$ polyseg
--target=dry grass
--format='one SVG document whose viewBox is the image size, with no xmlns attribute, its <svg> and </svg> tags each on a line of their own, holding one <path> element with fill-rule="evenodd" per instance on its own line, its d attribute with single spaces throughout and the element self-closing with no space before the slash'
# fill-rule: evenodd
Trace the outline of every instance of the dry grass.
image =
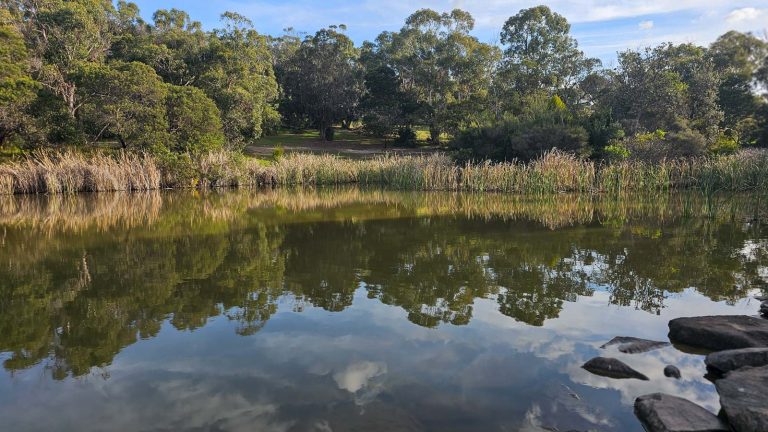
<svg viewBox="0 0 768 432">
<path fill-rule="evenodd" d="M 292 154 L 266 167 L 262 161 L 223 151 L 208 154 L 186 164 L 161 164 L 151 156 L 123 152 L 113 156 L 103 154 L 85 155 L 75 152 L 47 152 L 39 151 L 22 160 L 0 165 L 0 194 L 27 193 L 70 193 L 82 191 L 132 191 L 191 186 L 211 188 L 272 185 L 277 186 L 317 186 L 348 184 L 373 185 L 403 190 L 431 190 L 485 192 L 504 192 L 540 195 L 559 193 L 596 193 L 651 192 L 678 189 L 697 189 L 709 194 L 719 191 L 761 190 L 768 188 L 768 151 L 744 151 L 732 156 L 652 163 L 640 162 L 621 162 L 610 164 L 596 164 L 555 150 L 528 164 L 515 162 L 470 164 L 459 167 L 446 155 L 415 156 L 384 156 L 363 160 L 351 160 L 331 155 Z"/>
<path fill-rule="evenodd" d="M 161 173 L 153 159 L 146 156 L 123 152 L 114 157 L 102 154 L 88 155 L 72 151 L 60 152 L 38 151 L 23 160 L 0 165 L 0 182 L 2 193 L 47 193 L 51 194 L 64 193 L 114 191 L 138 191 L 158 189 L 161 187 Z"/>
</svg>

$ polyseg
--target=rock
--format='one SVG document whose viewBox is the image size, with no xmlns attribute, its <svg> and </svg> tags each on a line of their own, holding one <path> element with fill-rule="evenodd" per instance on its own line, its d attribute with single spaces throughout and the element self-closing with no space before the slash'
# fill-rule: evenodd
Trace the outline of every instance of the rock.
<svg viewBox="0 0 768 432">
<path fill-rule="evenodd" d="M 731 426 L 738 432 L 763 432 L 768 431 L 768 397 L 766 397 L 766 389 L 768 389 L 768 366 L 754 368 L 746 367 L 730 372 L 722 379 L 715 381 L 715 385 L 720 397 L 721 406 L 726 415 Z"/>
<path fill-rule="evenodd" d="M 660 393 L 655 393 L 637 398 L 634 405 L 634 413 L 648 432 L 712 432 L 729 431 L 728 427 L 716 416 L 702 407 L 682 398 Z"/>
<path fill-rule="evenodd" d="M 673 365 L 667 365 L 664 369 L 664 376 L 672 378 L 679 379 L 681 378 L 681 374 L 680 369 Z"/>
<path fill-rule="evenodd" d="M 762 302 L 767 301 L 768 301 L 768 296 L 754 296 L 755 299 Z"/>
<path fill-rule="evenodd" d="M 582 368 L 594 374 L 607 377 L 621 379 L 627 379 L 631 378 L 643 380 L 649 380 L 646 376 L 620 361 L 614 358 L 596 357 L 583 364 Z"/>
<path fill-rule="evenodd" d="M 623 353 L 632 354 L 646 352 L 665 347 L 671 345 L 667 342 L 663 342 L 624 336 L 616 336 L 607 343 L 599 347 L 604 349 L 607 347 L 614 345 L 619 345 L 618 350 Z"/>
<path fill-rule="evenodd" d="M 756 347 L 768 347 L 768 321 L 754 317 L 738 315 L 740 316 L 710 316 L 679 318 L 669 321 L 669 338 L 675 343 L 715 351 Z"/>
<path fill-rule="evenodd" d="M 768 366 L 768 348 L 747 348 L 741 349 L 715 352 L 706 356 L 705 361 L 708 370 L 716 374 L 722 375 L 734 370 L 747 366 L 755 367 Z"/>
</svg>

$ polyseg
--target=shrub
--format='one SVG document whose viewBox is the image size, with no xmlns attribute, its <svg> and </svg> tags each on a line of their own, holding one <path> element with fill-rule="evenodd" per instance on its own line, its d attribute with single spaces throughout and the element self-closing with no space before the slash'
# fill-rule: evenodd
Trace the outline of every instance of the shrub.
<svg viewBox="0 0 768 432">
<path fill-rule="evenodd" d="M 499 161 L 516 159 L 527 161 L 535 159 L 554 149 L 576 155 L 585 155 L 589 153 L 588 138 L 587 131 L 579 125 L 557 124 L 526 125 L 513 120 L 494 126 L 475 128 L 460 133 L 454 140 L 451 147 L 460 152 L 460 157 L 475 159 L 491 159 Z"/>
</svg>

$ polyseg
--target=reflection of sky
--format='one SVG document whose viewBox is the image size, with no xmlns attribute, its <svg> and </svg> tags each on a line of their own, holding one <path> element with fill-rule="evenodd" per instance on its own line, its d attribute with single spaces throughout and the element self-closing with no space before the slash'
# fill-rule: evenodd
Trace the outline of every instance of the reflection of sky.
<svg viewBox="0 0 768 432">
<path fill-rule="evenodd" d="M 703 379 L 704 368 L 701 357 L 680 353 L 671 347 L 643 354 L 625 355 L 612 350 L 605 354 L 619 358 L 651 378 L 648 382 L 609 379 L 589 374 L 579 366 L 590 357 L 606 352 L 597 348 L 615 335 L 624 335 L 665 340 L 669 318 L 695 314 L 754 313 L 755 305 L 742 300 L 733 307 L 711 301 L 691 290 L 669 299 L 660 316 L 608 304 L 608 294 L 602 292 L 566 304 L 557 319 L 548 320 L 543 327 L 531 327 L 502 315 L 493 300 L 476 300 L 471 324 L 427 329 L 408 322 L 405 311 L 367 298 L 364 288 L 356 291 L 353 306 L 338 314 L 308 307 L 303 313 L 292 312 L 289 298 L 280 303 L 279 311 L 260 332 L 248 337 L 236 336 L 233 323 L 218 317 L 196 332 L 179 332 L 166 324 L 158 336 L 126 347 L 109 367 L 82 378 L 55 383 L 47 379 L 42 365 L 12 375 L 0 375 L 0 418 L 8 430 L 133 430 L 138 424 L 146 430 L 229 430 L 233 431 L 346 430 L 364 427 L 369 430 L 447 430 L 454 429 L 540 431 L 555 427 L 559 429 L 641 431 L 632 414 L 631 403 L 637 395 L 660 391 L 683 396 L 716 412 L 718 405 L 712 386 Z M 662 377 L 665 364 L 680 366 L 684 379 L 678 381 Z"/>
</svg>

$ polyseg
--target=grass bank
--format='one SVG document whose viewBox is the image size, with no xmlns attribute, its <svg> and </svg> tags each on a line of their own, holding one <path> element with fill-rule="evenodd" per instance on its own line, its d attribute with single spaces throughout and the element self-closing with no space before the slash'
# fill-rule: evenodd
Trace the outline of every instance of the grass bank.
<svg viewBox="0 0 768 432">
<path fill-rule="evenodd" d="M 206 188 L 252 186 L 290 186 L 356 184 L 406 190 L 433 190 L 540 194 L 563 193 L 612 193 L 696 189 L 704 192 L 761 190 L 768 188 L 768 151 L 744 151 L 732 156 L 652 163 L 626 162 L 598 164 L 554 151 L 530 163 L 485 163 L 457 166 L 450 157 L 440 154 L 425 156 L 395 156 L 387 155 L 365 160 L 352 160 L 329 155 L 293 154 L 270 163 L 236 154 L 223 152 L 212 153 L 193 160 L 171 162 L 149 155 L 122 153 L 115 155 L 96 154 L 90 155 L 70 151 L 66 152 L 36 152 L 20 160 L 0 164 L 0 194 L 49 193 L 69 193 L 85 191 L 132 191 L 171 188 Z"/>
</svg>

